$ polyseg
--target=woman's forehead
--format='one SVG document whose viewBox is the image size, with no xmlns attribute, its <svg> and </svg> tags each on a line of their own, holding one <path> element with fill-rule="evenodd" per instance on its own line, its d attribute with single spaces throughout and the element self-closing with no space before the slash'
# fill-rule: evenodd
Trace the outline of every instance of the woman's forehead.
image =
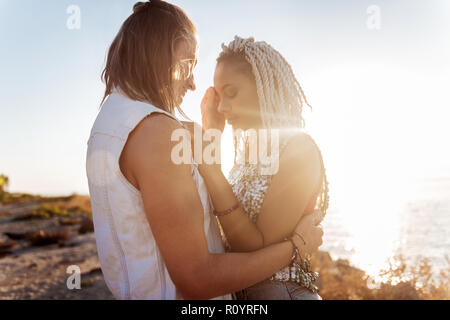
<svg viewBox="0 0 450 320">
<path fill-rule="evenodd" d="M 216 68 L 214 77 L 214 81 L 218 87 L 224 86 L 228 84 L 237 84 L 242 82 L 246 80 L 245 75 L 241 72 L 239 72 L 239 68 L 230 63 L 222 62 L 216 66 Z"/>
</svg>

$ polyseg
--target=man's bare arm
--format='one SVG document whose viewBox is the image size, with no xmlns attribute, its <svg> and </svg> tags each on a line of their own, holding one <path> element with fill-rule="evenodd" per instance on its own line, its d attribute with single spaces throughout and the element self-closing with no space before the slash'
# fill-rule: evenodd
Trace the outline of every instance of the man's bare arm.
<svg viewBox="0 0 450 320">
<path fill-rule="evenodd" d="M 203 208 L 194 182 L 192 178 L 190 165 L 175 165 L 170 158 L 173 145 L 170 141 L 172 131 L 180 127 L 178 123 L 164 115 L 155 115 L 144 120 L 130 136 L 121 158 L 121 169 L 141 192 L 149 223 L 172 280 L 185 299 L 208 299 L 246 288 L 269 277 L 278 270 L 289 264 L 293 250 L 291 242 L 283 242 L 252 253 L 213 254 L 209 252 L 204 231 Z M 317 230 L 317 237 L 321 238 L 321 230 Z"/>
</svg>

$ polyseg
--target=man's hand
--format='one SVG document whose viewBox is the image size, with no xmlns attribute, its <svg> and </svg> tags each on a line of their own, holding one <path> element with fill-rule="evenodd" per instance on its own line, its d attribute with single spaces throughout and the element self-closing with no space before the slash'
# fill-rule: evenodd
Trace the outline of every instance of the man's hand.
<svg viewBox="0 0 450 320">
<path fill-rule="evenodd" d="M 218 108 L 220 100 L 214 88 L 210 87 L 206 92 L 202 101 L 201 105 L 202 121 L 202 125 L 204 130 L 213 129 L 217 129 L 223 132 L 225 125 L 225 119 L 224 115 L 218 112 Z"/>
<path fill-rule="evenodd" d="M 203 137 L 204 133 L 202 127 L 198 123 L 194 122 L 190 122 L 182 121 L 184 128 L 188 130 L 191 136 L 191 151 L 193 155 L 195 151 L 195 143 L 202 143 L 202 155 L 207 144 L 200 141 L 195 141 L 195 132 Z M 207 165 L 204 160 L 202 163 L 198 165 L 199 172 L 204 178 L 212 176 L 212 177 L 216 177 L 222 173 L 221 167 L 221 163 L 217 164 Z"/>
<path fill-rule="evenodd" d="M 318 251 L 318 248 L 322 245 L 323 241 L 322 239 L 324 233 L 321 225 L 317 225 L 318 217 L 319 213 L 315 211 L 314 213 L 303 217 L 297 226 L 293 234 L 293 238 L 297 245 L 302 256 L 310 255 Z"/>
</svg>

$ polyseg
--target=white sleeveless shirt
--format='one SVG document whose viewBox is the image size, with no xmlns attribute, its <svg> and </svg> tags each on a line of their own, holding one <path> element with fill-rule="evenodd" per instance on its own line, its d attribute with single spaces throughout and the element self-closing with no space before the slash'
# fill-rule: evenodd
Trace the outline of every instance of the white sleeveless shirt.
<svg viewBox="0 0 450 320">
<path fill-rule="evenodd" d="M 118 93 L 113 93 L 106 100 L 93 126 L 88 144 L 87 161 L 86 167 L 90 193 L 98 254 L 106 284 L 117 299 L 146 299 L 173 300 L 182 298 L 170 277 L 155 240 L 144 209 L 141 194 L 123 175 L 119 167 L 119 160 L 129 135 L 144 118 L 153 113 L 164 114 L 178 121 L 176 117 L 150 104 L 134 101 Z M 204 231 L 210 253 L 223 253 L 224 250 L 217 221 L 212 212 L 212 204 L 204 182 L 198 171 L 196 165 L 192 165 L 192 177 L 195 181 L 204 211 Z M 232 299 L 230 294 L 216 298 L 222 300 Z"/>
</svg>

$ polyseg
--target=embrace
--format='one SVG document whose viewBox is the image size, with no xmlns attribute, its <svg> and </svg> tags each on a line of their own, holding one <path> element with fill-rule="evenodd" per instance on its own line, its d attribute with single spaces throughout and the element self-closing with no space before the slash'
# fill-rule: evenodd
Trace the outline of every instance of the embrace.
<svg viewBox="0 0 450 320">
<path fill-rule="evenodd" d="M 322 244 L 323 231 L 321 225 L 328 206 L 328 187 L 321 152 L 311 137 L 304 132 L 303 107 L 308 105 L 305 95 L 290 66 L 280 53 L 265 42 L 237 37 L 223 49 L 217 60 L 213 86 L 207 90 L 201 103 L 202 126 L 180 121 L 175 115 L 176 110 L 185 117 L 180 107 L 187 91 L 196 89 L 193 72 L 197 63 L 198 40 L 195 26 L 182 9 L 164 1 L 152 0 L 135 4 L 133 13 L 124 23 L 110 47 L 103 76 L 106 88 L 100 112 L 93 126 L 88 144 L 87 172 L 99 258 L 106 283 L 117 299 L 165 299 L 320 300 L 315 283 L 319 275 L 311 269 L 309 258 Z M 173 161 L 177 143 L 173 138 L 174 131 L 184 129 L 194 137 L 196 130 L 207 136 L 212 131 L 218 140 L 227 123 L 233 127 L 235 148 L 234 165 L 227 180 L 218 161 L 195 161 L 196 141 L 181 153 L 184 158 L 188 154 L 192 161 Z"/>
</svg>

